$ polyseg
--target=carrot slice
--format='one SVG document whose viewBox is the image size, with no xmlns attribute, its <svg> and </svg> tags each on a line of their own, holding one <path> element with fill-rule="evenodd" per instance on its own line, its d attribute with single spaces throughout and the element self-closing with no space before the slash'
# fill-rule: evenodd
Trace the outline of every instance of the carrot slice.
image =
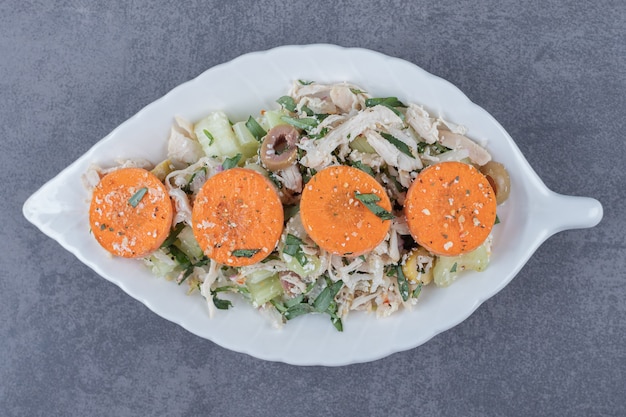
<svg viewBox="0 0 626 417">
<path fill-rule="evenodd" d="M 482 244 L 489 234 L 494 224 L 496 213 L 496 201 L 495 196 L 487 178 L 471 165 L 459 162 L 443 162 L 431 166 L 423 170 L 409 187 L 404 205 L 404 210 L 410 232 L 417 242 L 434 254 L 444 256 L 454 256 L 472 251 Z"/>
<path fill-rule="evenodd" d="M 253 264 L 262 260 L 270 254 L 277 245 L 283 230 L 284 212 L 279 196 L 273 184 L 263 175 L 253 170 L 241 168 L 232 168 L 219 173 L 208 179 L 196 197 L 192 213 L 193 232 L 200 246 L 208 257 L 219 263 L 231 266 L 244 266 Z"/>
<path fill-rule="evenodd" d="M 89 214 L 90 225 L 94 236 L 101 246 L 114 255 L 129 258 L 143 257 L 158 249 L 169 234 L 173 217 L 173 207 L 166 188 L 155 175 L 146 170 L 138 168 L 124 168 L 111 172 L 103 177 L 93 191 Z"/>
<path fill-rule="evenodd" d="M 359 199 L 358 195 L 374 195 L 375 204 L 387 212 L 391 212 L 391 203 L 384 189 L 373 177 L 358 169 L 349 166 L 339 165 L 325 168 L 314 175 L 304 188 L 301 198 L 300 207 L 301 218 L 307 234 L 321 247 L 332 254 L 357 256 L 370 251 L 383 241 L 390 227 L 391 222 L 378 216 Z"/>
</svg>

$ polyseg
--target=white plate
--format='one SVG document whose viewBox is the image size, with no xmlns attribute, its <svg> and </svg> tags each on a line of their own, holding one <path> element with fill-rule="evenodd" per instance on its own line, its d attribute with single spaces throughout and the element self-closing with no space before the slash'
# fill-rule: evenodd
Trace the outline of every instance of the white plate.
<svg viewBox="0 0 626 417">
<path fill-rule="evenodd" d="M 246 54 L 230 62 L 211 68 L 198 77 L 176 88 L 126 121 L 28 199 L 23 209 L 26 218 L 99 274 L 114 283 L 159 315 L 182 326 L 191 332 L 229 349 L 264 359 L 300 365 L 323 365 L 334 366 L 373 360 L 421 345 L 437 334 L 462 322 L 482 303 L 507 285 L 543 241 L 555 233 L 566 229 L 592 227 L 602 219 L 602 207 L 598 201 L 589 198 L 564 196 L 551 192 L 537 176 L 505 130 L 485 110 L 473 103 L 456 87 L 408 62 L 364 49 L 347 49 L 332 45 L 281 46 L 268 51 Z M 176 114 L 195 121 L 213 110 L 225 110 L 232 120 L 243 120 L 263 109 L 276 108 L 275 99 L 285 94 L 295 79 L 331 82 L 349 81 L 362 87 L 374 96 L 396 96 L 404 102 L 423 103 L 431 113 L 468 127 L 468 136 L 485 142 L 494 159 L 505 164 L 511 174 L 512 190 L 510 199 L 498 209 L 502 223 L 495 228 L 492 262 L 484 273 L 468 273 L 447 289 L 425 288 L 416 307 L 385 319 L 362 313 L 351 314 L 344 322 L 344 333 L 337 332 L 325 316 L 305 316 L 290 322 L 281 330 L 275 329 L 253 309 L 242 302 L 210 319 L 203 299 L 200 295 L 187 296 L 183 287 L 154 277 L 137 261 L 109 257 L 90 235 L 88 221 L 88 196 L 81 182 L 81 176 L 91 164 L 112 165 L 116 158 L 145 158 L 157 163 L 165 157 L 167 132 Z"/>
</svg>

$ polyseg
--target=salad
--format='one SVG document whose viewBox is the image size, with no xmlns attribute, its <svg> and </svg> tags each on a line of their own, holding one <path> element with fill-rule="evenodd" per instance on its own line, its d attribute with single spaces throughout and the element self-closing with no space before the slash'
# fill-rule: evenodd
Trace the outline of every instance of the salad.
<svg viewBox="0 0 626 417">
<path fill-rule="evenodd" d="M 93 165 L 83 177 L 92 194 L 89 215 L 92 233 L 100 245 L 115 256 L 141 259 L 156 275 L 189 287 L 189 292 L 198 292 L 206 299 L 210 315 L 232 307 L 232 296 L 246 299 L 277 326 L 307 313 L 325 314 L 340 332 L 349 312 L 361 310 L 383 317 L 416 304 L 424 285 L 448 286 L 465 270 L 483 271 L 489 264 L 492 227 L 499 222 L 495 208 L 509 197 L 510 181 L 506 168 L 493 160 L 484 146 L 468 138 L 463 127 L 429 114 L 420 104 L 404 103 L 395 97 L 373 97 L 360 87 L 346 83 L 326 84 L 297 80 L 287 94 L 277 99 L 277 107 L 233 123 L 225 113 L 217 110 L 194 124 L 177 116 L 169 134 L 166 159 L 155 166 L 144 160 L 125 160 L 108 169 Z"/>
</svg>

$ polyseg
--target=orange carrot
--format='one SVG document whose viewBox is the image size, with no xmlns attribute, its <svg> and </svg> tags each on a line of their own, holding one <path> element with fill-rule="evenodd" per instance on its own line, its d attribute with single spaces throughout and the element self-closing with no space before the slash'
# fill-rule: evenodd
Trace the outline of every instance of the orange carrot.
<svg viewBox="0 0 626 417">
<path fill-rule="evenodd" d="M 472 251 L 482 244 L 488 236 L 494 224 L 496 213 L 496 198 L 487 178 L 471 165 L 459 162 L 443 162 L 431 166 L 423 170 L 409 187 L 404 205 L 404 211 L 410 231 L 417 243 L 436 255 L 453 256 Z"/>
<path fill-rule="evenodd" d="M 143 169 L 137 168 L 123 168 L 105 175 L 94 189 L 89 212 L 90 226 L 95 237 L 102 247 L 113 254 L 121 257 L 132 258 L 144 257 L 158 248 L 168 236 L 171 226 L 173 215 L 173 207 L 166 188 L 155 175 Z"/>
<path fill-rule="evenodd" d="M 241 168 L 232 168 L 217 174 L 207 180 L 195 200 L 192 215 L 193 232 L 200 246 L 208 257 L 219 263 L 231 266 L 245 266 L 259 262 L 269 255 L 277 245 L 283 230 L 284 212 L 279 196 L 273 184 L 261 174 L 253 170 Z"/>
<path fill-rule="evenodd" d="M 307 234 L 321 247 L 332 254 L 357 256 L 370 251 L 383 241 L 390 227 L 391 203 L 383 187 L 372 177 L 359 169 L 348 166 L 340 165 L 326 168 L 316 173 L 306 185 L 302 193 L 300 205 L 301 218 Z M 378 210 L 379 216 L 373 212 Z"/>
</svg>

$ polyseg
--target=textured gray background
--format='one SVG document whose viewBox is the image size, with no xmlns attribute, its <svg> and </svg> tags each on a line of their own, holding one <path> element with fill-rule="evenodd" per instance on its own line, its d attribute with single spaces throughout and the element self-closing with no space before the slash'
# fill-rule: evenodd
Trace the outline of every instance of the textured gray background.
<svg viewBox="0 0 626 417">
<path fill-rule="evenodd" d="M 626 188 L 625 184 L 626 8 L 623 0 L 587 2 L 498 0 L 423 2 L 378 1 L 360 4 L 337 0 L 277 5 L 270 1 L 212 1 L 182 6 L 179 2 L 110 1 L 106 7 L 85 1 L 34 2 L 0 1 L 0 116 L 1 158 L 0 240 L 3 248 L 0 287 L 0 416 L 166 415 L 193 416 L 393 415 L 626 416 Z M 337 368 L 303 368 L 263 361 L 223 349 L 162 319 L 86 267 L 22 218 L 21 207 L 27 197 L 118 125 L 147 104 L 210 67 L 245 53 L 285 44 L 322 42 L 364 47 L 408 60 L 454 83 L 506 127 L 532 165 L 549 187 L 560 193 L 597 197 L 604 205 L 605 217 L 597 228 L 563 232 L 545 242 L 510 285 L 480 307 L 467 321 L 418 348 L 374 362 Z"/>
</svg>

